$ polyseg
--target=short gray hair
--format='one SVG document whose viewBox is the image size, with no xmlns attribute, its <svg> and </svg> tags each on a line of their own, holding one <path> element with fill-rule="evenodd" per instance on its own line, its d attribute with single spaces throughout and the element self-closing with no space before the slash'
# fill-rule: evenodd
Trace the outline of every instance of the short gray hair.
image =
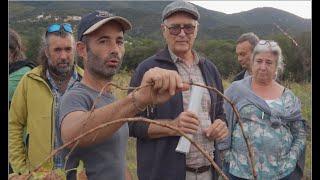
<svg viewBox="0 0 320 180">
<path fill-rule="evenodd" d="M 248 32 L 250 33 L 245 33 L 243 34 L 237 39 L 236 44 L 237 44 L 247 41 L 250 43 L 251 47 L 251 51 L 253 51 L 255 47 L 259 41 L 259 40 L 258 36 L 253 33 L 254 32 Z"/>
<path fill-rule="evenodd" d="M 260 53 L 272 53 L 276 58 L 276 71 L 275 78 L 277 79 L 282 72 L 283 72 L 284 68 L 283 56 L 282 51 L 278 43 L 272 40 L 260 40 L 256 46 L 255 47 L 252 56 L 252 64 L 254 60 L 256 55 Z"/>
</svg>

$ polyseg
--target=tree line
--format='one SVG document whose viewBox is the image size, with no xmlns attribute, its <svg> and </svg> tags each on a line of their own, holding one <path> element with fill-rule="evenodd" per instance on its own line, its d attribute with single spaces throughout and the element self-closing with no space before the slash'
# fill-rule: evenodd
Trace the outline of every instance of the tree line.
<svg viewBox="0 0 320 180">
<path fill-rule="evenodd" d="M 283 51 L 285 68 L 283 75 L 279 79 L 297 82 L 311 81 L 311 32 L 305 32 L 292 36 L 297 45 L 288 36 L 283 33 L 279 33 L 264 37 L 260 37 L 260 39 L 271 39 L 277 41 Z M 204 39 L 198 38 L 195 43 L 194 48 L 199 54 L 207 58 L 215 64 L 223 78 L 232 78 L 237 73 L 241 71 L 241 68 L 237 60 L 235 52 L 235 43 L 236 39 Z M 162 38 L 161 40 L 148 38 L 134 37 L 125 34 L 126 40 L 126 45 L 125 43 L 126 51 L 122 67 L 128 70 L 134 70 L 140 62 L 151 56 L 165 46 L 165 42 Z M 37 57 L 41 42 L 41 38 L 45 32 L 50 23 L 48 22 L 34 22 L 28 24 L 28 27 L 34 27 L 31 29 L 26 27 L 24 23 L 16 23 L 13 25 L 8 25 L 21 34 L 23 43 L 25 48 L 28 59 L 37 63 Z M 82 66 L 81 60 L 78 60 L 79 65 Z M 76 40 L 77 35 L 75 31 L 74 35 Z"/>
</svg>

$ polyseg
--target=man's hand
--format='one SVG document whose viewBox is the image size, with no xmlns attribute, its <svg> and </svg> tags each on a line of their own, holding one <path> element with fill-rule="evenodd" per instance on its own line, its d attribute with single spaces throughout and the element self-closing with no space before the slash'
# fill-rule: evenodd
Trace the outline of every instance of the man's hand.
<svg viewBox="0 0 320 180">
<path fill-rule="evenodd" d="M 228 129 L 225 122 L 224 122 L 220 119 L 216 119 L 213 124 L 211 124 L 208 128 L 204 130 L 204 132 L 206 136 L 209 140 L 213 140 L 220 141 L 227 137 L 228 133 Z"/>
<path fill-rule="evenodd" d="M 189 134 L 194 134 L 198 131 L 200 122 L 199 121 L 198 116 L 194 113 L 190 111 L 185 111 L 187 112 L 182 112 L 175 120 L 174 118 L 174 123 L 176 127 L 180 128 L 184 133 Z"/>
<path fill-rule="evenodd" d="M 136 92 L 136 98 L 137 102 L 142 106 L 138 106 L 141 107 L 151 104 L 160 104 L 165 102 L 170 99 L 169 98 L 173 96 L 178 92 L 179 92 L 190 89 L 188 84 L 184 84 L 181 78 L 176 71 L 171 70 L 167 70 L 156 67 L 147 71 L 144 75 L 141 84 L 141 86 L 150 85 L 152 86 L 150 86 L 142 88 Z"/>
</svg>

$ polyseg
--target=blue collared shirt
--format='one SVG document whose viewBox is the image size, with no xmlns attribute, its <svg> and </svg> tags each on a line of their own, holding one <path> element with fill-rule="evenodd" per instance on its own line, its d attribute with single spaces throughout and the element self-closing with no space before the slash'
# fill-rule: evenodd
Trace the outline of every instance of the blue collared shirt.
<svg viewBox="0 0 320 180">
<path fill-rule="evenodd" d="M 55 124 L 54 131 L 54 149 L 57 149 L 59 146 L 57 140 L 58 125 L 59 117 L 59 105 L 61 98 L 63 95 L 63 94 L 60 89 L 55 83 L 51 75 L 50 74 L 48 69 L 47 68 L 46 74 L 48 78 L 49 84 L 50 87 L 55 100 L 54 107 L 54 113 L 55 117 L 54 118 L 55 121 L 54 126 Z M 68 91 L 75 83 L 76 82 L 81 80 L 81 78 L 78 74 L 75 66 L 71 77 L 67 85 L 67 87 L 66 91 Z M 64 165 L 64 160 L 61 156 L 57 155 L 55 155 L 54 158 L 54 169 L 56 169 L 58 168 L 62 169 Z"/>
</svg>

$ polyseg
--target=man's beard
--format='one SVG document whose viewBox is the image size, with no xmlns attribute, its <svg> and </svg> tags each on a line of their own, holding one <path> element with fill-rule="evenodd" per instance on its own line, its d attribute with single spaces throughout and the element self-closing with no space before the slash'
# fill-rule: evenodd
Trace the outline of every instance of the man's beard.
<svg viewBox="0 0 320 180">
<path fill-rule="evenodd" d="M 95 74 L 98 78 L 107 80 L 111 80 L 112 78 L 119 70 L 121 68 L 122 60 L 118 55 L 111 55 L 105 58 L 102 58 L 96 55 L 89 50 L 88 53 L 87 67 L 90 73 Z M 111 59 L 115 59 L 114 58 L 118 59 L 118 66 L 115 68 L 106 67 L 105 63 Z"/>
<path fill-rule="evenodd" d="M 74 65 L 74 61 L 70 61 L 70 63 L 68 63 L 66 67 L 59 67 L 60 62 L 61 63 L 65 63 L 68 61 L 65 59 L 57 60 L 59 61 L 55 64 L 51 63 L 52 62 L 49 58 L 48 60 L 48 64 L 50 72 L 54 73 L 57 76 L 66 76 L 66 75 L 71 73 L 73 69 Z"/>
</svg>

